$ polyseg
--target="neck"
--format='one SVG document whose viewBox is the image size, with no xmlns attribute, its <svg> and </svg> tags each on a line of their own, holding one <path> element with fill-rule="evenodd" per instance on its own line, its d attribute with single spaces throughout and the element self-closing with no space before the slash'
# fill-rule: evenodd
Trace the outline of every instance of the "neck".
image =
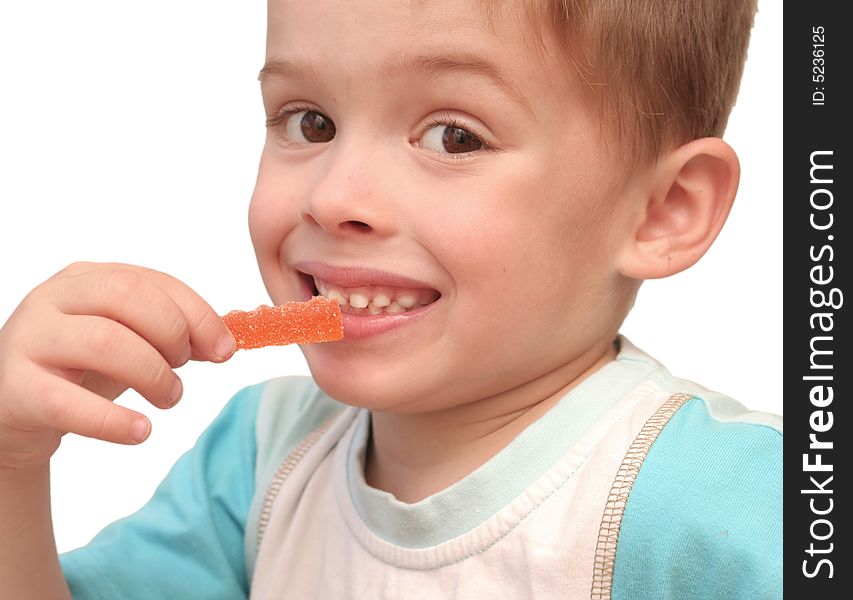
<svg viewBox="0 0 853 600">
<path fill-rule="evenodd" d="M 365 479 L 370 486 L 391 493 L 401 502 L 414 503 L 440 491 L 460 480 L 483 464 L 513 440 L 517 435 L 551 408 L 569 391 L 616 356 L 613 342 L 604 341 L 573 360 L 544 375 L 501 394 L 433 412 L 409 414 L 402 414 L 374 411 L 371 416 L 371 432 L 365 459 Z"/>
</svg>

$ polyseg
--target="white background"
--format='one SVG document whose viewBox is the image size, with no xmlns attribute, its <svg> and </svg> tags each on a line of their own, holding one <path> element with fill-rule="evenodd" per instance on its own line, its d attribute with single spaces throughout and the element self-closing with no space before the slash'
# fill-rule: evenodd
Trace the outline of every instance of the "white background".
<svg viewBox="0 0 853 600">
<path fill-rule="evenodd" d="M 131 262 L 163 270 L 189 283 L 220 312 L 268 302 L 255 265 L 246 224 L 246 213 L 264 135 L 263 114 L 256 75 L 264 60 L 265 6 L 264 1 L 158 0 L 136 3 L 105 0 L 4 2 L 0 7 L 0 320 L 4 321 L 30 289 L 74 260 Z M 761 1 L 741 93 L 725 137 L 740 155 L 743 173 L 738 199 L 719 241 L 695 268 L 667 280 L 647 282 L 623 330 L 630 339 L 666 364 L 672 372 L 735 397 L 755 409 L 781 412 L 781 279 L 781 2 Z M 177 457 L 188 448 L 233 392 L 245 385 L 281 374 L 308 373 L 296 347 L 242 352 L 224 366 L 192 363 L 180 371 L 185 385 L 185 399 L 173 410 L 161 413 L 130 392 L 119 400 L 150 415 L 154 425 L 150 440 L 138 447 L 121 447 L 68 435 L 53 461 L 54 518 L 59 549 L 65 551 L 86 543 L 102 526 L 142 506 Z"/>
</svg>

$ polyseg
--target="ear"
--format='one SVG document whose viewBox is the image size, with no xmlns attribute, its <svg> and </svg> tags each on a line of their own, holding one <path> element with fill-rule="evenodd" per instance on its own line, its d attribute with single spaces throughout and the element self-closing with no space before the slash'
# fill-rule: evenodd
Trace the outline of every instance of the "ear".
<svg viewBox="0 0 853 600">
<path fill-rule="evenodd" d="M 636 279 L 662 278 L 679 272 L 693 265 L 703 256 L 720 232 L 733 204 L 740 176 L 739 162 L 733 149 L 720 138 L 703 138 L 690 142 L 671 151 L 655 164 L 648 183 L 638 195 L 638 217 L 633 227 L 633 233 L 619 258 L 619 271 L 625 276 Z"/>
</svg>

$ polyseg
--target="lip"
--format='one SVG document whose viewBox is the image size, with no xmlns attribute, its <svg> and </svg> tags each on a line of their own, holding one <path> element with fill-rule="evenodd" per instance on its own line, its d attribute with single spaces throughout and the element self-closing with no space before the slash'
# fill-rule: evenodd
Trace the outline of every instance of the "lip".
<svg viewBox="0 0 853 600">
<path fill-rule="evenodd" d="M 340 287 L 355 287 L 360 285 L 373 286 L 384 286 L 408 288 L 437 289 L 428 283 L 415 279 L 390 272 L 364 267 L 338 267 L 319 262 L 298 262 L 291 265 L 294 269 Z"/>
<path fill-rule="evenodd" d="M 291 265 L 298 273 L 300 293 L 304 302 L 313 296 L 313 288 L 309 277 L 315 277 L 334 285 L 342 287 L 373 286 L 383 286 L 435 290 L 436 288 L 423 281 L 385 271 L 363 267 L 336 267 L 318 262 L 298 262 Z M 371 337 L 415 323 L 424 318 L 441 299 L 440 296 L 436 301 L 416 309 L 397 314 L 361 315 L 343 313 L 344 339 L 340 343 L 350 340 L 359 340 Z"/>
</svg>

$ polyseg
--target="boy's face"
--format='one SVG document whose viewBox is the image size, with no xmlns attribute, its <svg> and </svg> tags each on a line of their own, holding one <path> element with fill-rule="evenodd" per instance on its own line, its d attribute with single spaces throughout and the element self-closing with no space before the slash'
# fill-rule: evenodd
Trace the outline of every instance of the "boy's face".
<svg viewBox="0 0 853 600">
<path fill-rule="evenodd" d="M 612 337 L 626 308 L 625 280 L 617 273 L 616 256 L 629 223 L 623 204 L 627 189 L 616 185 L 625 168 L 601 147 L 598 123 L 581 99 L 581 85 L 546 37 L 543 52 L 525 20 L 509 12 L 490 24 L 477 2 L 357 0 L 270 0 L 267 65 L 262 76 L 263 101 L 270 123 L 250 212 L 250 226 L 261 272 L 274 303 L 306 298 L 313 292 L 313 274 L 350 296 L 351 305 L 379 296 L 367 309 L 343 308 L 354 315 L 346 317 L 346 340 L 303 348 L 315 379 L 332 397 L 357 405 L 397 411 L 433 410 L 525 387 L 532 389 L 550 373 L 564 368 L 595 344 Z M 375 286 L 362 269 L 381 271 L 414 280 Z M 380 307 L 395 296 L 405 305 L 407 295 L 427 304 L 421 308 Z"/>
</svg>

